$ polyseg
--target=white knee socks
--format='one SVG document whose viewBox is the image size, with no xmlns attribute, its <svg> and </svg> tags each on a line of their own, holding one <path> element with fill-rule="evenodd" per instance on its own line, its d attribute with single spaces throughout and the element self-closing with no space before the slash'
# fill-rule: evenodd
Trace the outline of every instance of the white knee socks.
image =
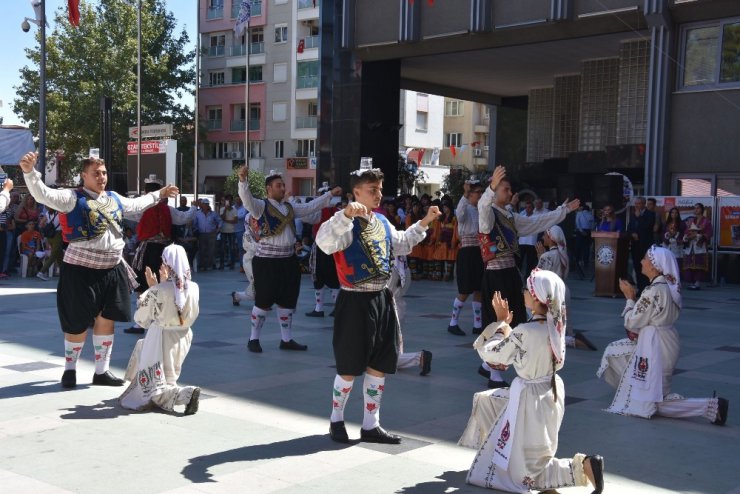
<svg viewBox="0 0 740 494">
<path fill-rule="evenodd" d="M 267 311 L 261 309 L 256 306 L 254 306 L 252 310 L 251 319 L 251 331 L 250 340 L 260 339 L 261 330 L 265 322 Z"/>
<path fill-rule="evenodd" d="M 110 359 L 114 337 L 114 335 L 93 335 L 93 341 L 95 356 L 95 374 L 102 374 L 109 370 Z"/>
<path fill-rule="evenodd" d="M 379 410 L 384 389 L 385 378 L 373 376 L 366 373 L 363 384 L 364 390 L 364 411 L 362 428 L 366 430 L 371 430 L 379 426 Z"/>
<path fill-rule="evenodd" d="M 65 370 L 76 370 L 76 364 L 79 358 L 82 349 L 85 343 L 83 342 L 76 343 L 68 341 L 65 339 L 64 343 L 65 349 Z"/>
<path fill-rule="evenodd" d="M 344 409 L 353 385 L 353 381 L 345 381 L 341 376 L 337 375 L 335 378 L 332 399 L 332 411 L 330 419 L 331 422 L 344 421 Z"/>
</svg>

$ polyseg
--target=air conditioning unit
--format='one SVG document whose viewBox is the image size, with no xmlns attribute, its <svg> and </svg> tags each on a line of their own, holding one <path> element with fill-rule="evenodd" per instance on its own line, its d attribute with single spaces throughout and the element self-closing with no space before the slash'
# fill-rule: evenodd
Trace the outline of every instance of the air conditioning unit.
<svg viewBox="0 0 740 494">
<path fill-rule="evenodd" d="M 483 150 L 481 149 L 476 149 L 478 148 L 474 149 L 474 156 L 477 157 L 482 157 L 483 155 Z"/>
</svg>

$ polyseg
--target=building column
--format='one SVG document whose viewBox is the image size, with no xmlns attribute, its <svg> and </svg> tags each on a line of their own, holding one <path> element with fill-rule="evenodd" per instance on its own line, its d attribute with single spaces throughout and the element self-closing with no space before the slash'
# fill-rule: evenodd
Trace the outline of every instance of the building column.
<svg viewBox="0 0 740 494">
<path fill-rule="evenodd" d="M 659 195 L 669 191 L 669 178 L 665 172 L 667 161 L 667 137 L 670 123 L 669 118 L 670 86 L 670 62 L 674 55 L 674 49 L 672 40 L 673 26 L 669 14 L 667 0 L 645 0 L 645 16 L 650 28 L 651 35 L 648 86 L 645 173 L 644 185 L 646 195 Z"/>
<path fill-rule="evenodd" d="M 488 156 L 487 171 L 492 172 L 494 171 L 496 164 L 497 129 L 498 105 L 487 105 L 489 110 L 489 120 L 488 141 L 486 144 L 489 146 L 488 151 Z"/>
</svg>

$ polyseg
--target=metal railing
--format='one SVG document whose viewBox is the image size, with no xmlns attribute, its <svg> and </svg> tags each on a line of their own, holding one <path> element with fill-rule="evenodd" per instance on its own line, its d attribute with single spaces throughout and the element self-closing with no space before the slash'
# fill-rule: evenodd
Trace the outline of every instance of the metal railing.
<svg viewBox="0 0 740 494">
<path fill-rule="evenodd" d="M 320 46 L 320 41 L 321 37 L 317 35 L 315 36 L 308 36 L 304 38 L 304 49 L 315 48 L 319 48 Z"/>
<path fill-rule="evenodd" d="M 298 129 L 313 128 L 317 128 L 318 120 L 318 116 L 296 116 L 296 128 Z"/>
<path fill-rule="evenodd" d="M 246 56 L 246 45 L 232 45 L 230 48 L 230 56 Z M 250 43 L 250 50 L 249 54 L 252 55 L 260 54 L 264 53 L 264 42 L 257 42 L 253 43 Z"/>
<path fill-rule="evenodd" d="M 230 131 L 234 132 L 239 131 L 246 131 L 246 120 L 232 120 L 230 124 Z M 249 119 L 249 130 L 251 131 L 260 130 L 260 119 Z"/>
<path fill-rule="evenodd" d="M 251 7 L 251 17 L 256 17 L 262 15 L 262 0 L 252 0 Z M 231 18 L 234 19 L 238 17 L 241 1 L 239 0 L 232 0 L 231 14 Z"/>
<path fill-rule="evenodd" d="M 218 130 L 222 128 L 222 119 L 209 119 L 207 122 L 207 129 L 210 130 Z"/>
<path fill-rule="evenodd" d="M 223 56 L 225 52 L 225 46 L 223 45 L 219 45 L 215 46 L 210 46 L 208 49 L 208 56 Z"/>
<path fill-rule="evenodd" d="M 313 8 L 318 8 L 320 5 L 320 0 L 299 0 L 298 3 L 298 10 Z"/>
<path fill-rule="evenodd" d="M 206 16 L 208 20 L 220 18 L 224 17 L 223 16 L 223 6 L 218 6 L 214 7 L 208 7 L 207 10 L 207 16 Z"/>
<path fill-rule="evenodd" d="M 319 84 L 319 76 L 301 76 L 297 77 L 296 84 L 296 89 L 314 88 L 318 88 Z"/>
</svg>

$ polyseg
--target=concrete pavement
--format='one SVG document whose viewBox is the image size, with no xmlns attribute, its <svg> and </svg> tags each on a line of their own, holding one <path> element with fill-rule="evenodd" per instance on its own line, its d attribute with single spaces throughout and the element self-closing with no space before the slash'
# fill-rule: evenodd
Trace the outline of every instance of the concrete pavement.
<svg viewBox="0 0 740 494">
<path fill-rule="evenodd" d="M 190 417 L 159 412 L 133 413 L 116 406 L 121 389 L 87 386 L 93 374 L 92 345 L 88 339 L 78 369 L 78 387 L 70 392 L 61 390 L 63 337 L 58 324 L 55 305 L 55 282 L 15 278 L 0 282 L 0 493 L 231 493 L 326 493 L 330 492 L 438 494 L 486 492 L 463 482 L 475 451 L 455 445 L 469 416 L 473 393 L 484 388 L 486 382 L 475 373 L 479 361 L 471 346 L 473 336 L 457 337 L 445 332 L 455 284 L 439 282 L 417 282 L 410 288 L 404 339 L 406 351 L 426 349 L 434 353 L 431 375 L 422 378 L 416 370 L 403 370 L 388 379 L 381 420 L 384 427 L 405 437 L 402 446 L 338 445 L 328 439 L 328 419 L 334 370 L 331 346 L 332 318 L 308 318 L 302 315 L 312 309 L 313 295 L 309 278 L 305 276 L 294 324 L 294 339 L 309 346 L 308 353 L 279 351 L 279 330 L 274 312 L 269 315 L 262 336 L 263 355 L 246 352 L 251 304 L 233 308 L 229 292 L 245 287 L 243 274 L 216 271 L 195 274 L 201 289 L 201 315 L 194 328 L 194 344 L 184 365 L 181 383 L 202 386 L 203 392 L 199 414 Z M 687 396 L 710 396 L 714 390 L 730 400 L 729 422 L 725 427 L 712 426 L 704 420 L 639 419 L 603 413 L 612 396 L 612 389 L 594 376 L 602 353 L 569 350 L 562 375 L 566 390 L 566 414 L 560 433 L 559 457 L 569 457 L 576 452 L 598 452 L 606 457 L 606 493 L 740 493 L 740 478 L 735 471 L 740 448 L 740 285 L 685 293 L 685 307 L 678 326 L 683 348 L 672 390 Z M 600 348 L 624 335 L 619 316 L 624 301 L 591 297 L 592 284 L 575 278 L 569 281 L 573 297 L 569 324 L 585 332 Z M 114 372 L 121 376 L 137 337 L 119 331 L 128 325 L 118 323 L 112 363 Z M 350 437 L 358 437 L 362 414 L 362 394 L 359 387 L 350 396 L 346 411 Z M 462 311 L 460 326 L 469 333 L 472 318 L 469 303 Z M 571 487 L 560 492 L 585 493 L 591 489 Z"/>
</svg>

